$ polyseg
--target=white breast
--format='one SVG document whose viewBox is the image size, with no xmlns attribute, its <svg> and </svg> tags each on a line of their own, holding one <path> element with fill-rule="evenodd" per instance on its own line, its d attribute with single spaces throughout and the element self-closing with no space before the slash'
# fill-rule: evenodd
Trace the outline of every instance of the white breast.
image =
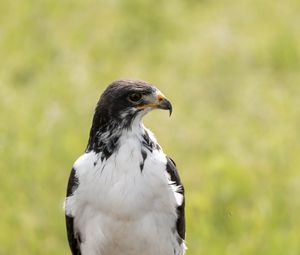
<svg viewBox="0 0 300 255">
<path fill-rule="evenodd" d="M 72 196 L 66 199 L 66 212 L 75 218 L 75 227 L 80 233 L 82 241 L 81 249 L 83 255 L 175 255 L 180 255 L 184 253 L 184 245 L 179 246 L 175 229 L 176 219 L 176 200 L 173 189 L 169 184 L 169 179 L 165 170 L 166 162 L 165 154 L 160 150 L 148 151 L 143 170 L 139 169 L 142 160 L 140 137 L 132 133 L 126 133 L 121 136 L 119 149 L 106 161 L 101 162 L 100 155 L 90 152 L 83 155 L 75 162 L 74 166 L 79 182 L 79 186 Z"/>
</svg>

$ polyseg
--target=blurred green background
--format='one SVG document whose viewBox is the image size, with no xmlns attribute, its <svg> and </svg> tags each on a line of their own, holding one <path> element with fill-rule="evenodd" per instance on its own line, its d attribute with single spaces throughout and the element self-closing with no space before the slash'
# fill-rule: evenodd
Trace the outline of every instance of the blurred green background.
<svg viewBox="0 0 300 255">
<path fill-rule="evenodd" d="M 286 255 L 300 255 L 300 51 L 300 1 L 244 0 L 213 1 L 179 0 L 169 1 L 123 0 L 67 0 L 17 1 L 1 0 L 0 6 L 0 163 L 0 255 L 31 254 L 56 255 L 69 253 L 66 237 L 62 206 L 69 172 L 73 163 L 85 148 L 95 105 L 104 88 L 113 80 L 121 78 L 139 78 L 155 84 L 173 101 L 174 113 L 170 119 L 166 112 L 156 111 L 145 117 L 146 125 L 154 132 L 165 151 L 176 161 L 186 187 L 187 241 L 189 255 L 241 254 Z"/>
</svg>

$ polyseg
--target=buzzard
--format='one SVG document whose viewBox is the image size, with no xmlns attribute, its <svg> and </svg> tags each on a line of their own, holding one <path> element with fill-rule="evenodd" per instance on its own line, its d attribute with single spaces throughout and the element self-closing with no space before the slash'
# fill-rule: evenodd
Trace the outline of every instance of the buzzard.
<svg viewBox="0 0 300 255">
<path fill-rule="evenodd" d="M 67 234 L 72 255 L 183 255 L 185 251 L 185 242 L 184 189 L 178 174 L 174 161 L 165 154 L 152 133 L 142 123 L 143 116 L 154 109 L 165 109 L 172 113 L 172 105 L 156 87 L 143 81 L 133 80 L 118 80 L 110 84 L 100 98 L 96 106 L 86 150 L 75 162 L 71 171 L 67 188 L 67 196 L 65 202 L 65 211 Z"/>
</svg>

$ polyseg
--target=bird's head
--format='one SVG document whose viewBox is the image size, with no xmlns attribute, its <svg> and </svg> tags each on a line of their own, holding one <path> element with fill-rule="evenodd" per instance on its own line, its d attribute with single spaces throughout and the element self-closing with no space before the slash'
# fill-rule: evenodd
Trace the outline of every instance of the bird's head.
<svg viewBox="0 0 300 255">
<path fill-rule="evenodd" d="M 104 115 L 107 119 L 111 119 L 119 123 L 121 122 L 125 124 L 130 125 L 134 119 L 141 119 L 145 114 L 154 109 L 160 109 L 169 110 L 170 116 L 172 112 L 172 106 L 169 100 L 167 100 L 163 94 L 155 87 L 143 81 L 133 80 L 119 80 L 110 84 L 101 96 L 96 108 L 96 114 Z"/>
<path fill-rule="evenodd" d="M 125 129 L 129 130 L 133 127 L 141 127 L 140 122 L 145 114 L 154 109 L 160 109 L 169 110 L 170 116 L 172 112 L 172 105 L 157 88 L 143 81 L 133 80 L 119 80 L 110 84 L 99 99 L 96 107 L 87 148 L 86 151 L 94 150 L 98 152 L 103 151 L 102 155 L 105 157 L 109 157 L 115 147 L 120 135 L 120 132 Z"/>
</svg>

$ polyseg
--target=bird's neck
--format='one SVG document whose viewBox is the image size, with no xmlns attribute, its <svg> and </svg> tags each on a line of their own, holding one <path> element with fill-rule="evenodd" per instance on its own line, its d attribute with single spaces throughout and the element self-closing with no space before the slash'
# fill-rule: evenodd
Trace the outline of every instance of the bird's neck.
<svg viewBox="0 0 300 255">
<path fill-rule="evenodd" d="M 142 118 L 135 117 L 129 124 L 125 117 L 122 121 L 110 119 L 111 120 L 103 119 L 98 119 L 98 122 L 93 121 L 93 124 L 91 128 L 90 135 L 87 147 L 86 152 L 94 151 L 96 153 L 101 153 L 101 160 L 108 159 L 114 152 L 118 147 L 120 138 L 124 133 L 129 134 L 137 135 L 142 137 L 145 133 L 145 128 L 142 122 Z"/>
</svg>

